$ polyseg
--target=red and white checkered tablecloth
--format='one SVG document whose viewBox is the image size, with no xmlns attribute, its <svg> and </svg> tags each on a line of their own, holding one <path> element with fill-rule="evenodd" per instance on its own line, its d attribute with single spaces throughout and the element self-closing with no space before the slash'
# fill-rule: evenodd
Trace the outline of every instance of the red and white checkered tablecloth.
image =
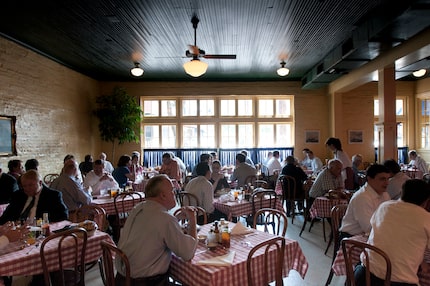
<svg viewBox="0 0 430 286">
<path fill-rule="evenodd" d="M 341 247 L 337 253 L 335 259 L 333 263 L 332 268 L 336 276 L 346 275 L 346 269 L 344 256 Z M 418 273 L 418 278 L 419 276 L 421 286 L 430 286 L 430 271 L 424 269 L 420 269 Z M 351 253 L 352 259 L 352 266 L 358 263 L 360 259 L 360 252 L 358 249 L 354 249 Z M 368 236 L 364 235 L 357 235 L 350 238 L 361 242 L 367 242 Z M 428 248 L 424 254 L 424 261 L 430 265 L 430 251 Z"/>
<path fill-rule="evenodd" d="M 9 204 L 0 204 L 0 216 L 1 216 Z"/>
<path fill-rule="evenodd" d="M 106 212 L 107 215 L 114 215 L 116 214 L 115 209 L 114 200 L 115 199 L 108 196 L 104 196 L 106 197 L 101 197 L 92 200 L 91 204 L 96 205 L 103 208 Z M 128 211 L 134 208 L 133 200 L 130 199 L 132 198 L 126 198 L 125 201 L 124 206 L 130 209 L 125 209 Z M 142 196 L 144 198 L 144 194 L 139 192 Z M 129 201 L 129 203 L 126 202 Z"/>
<path fill-rule="evenodd" d="M 330 199 L 326 197 L 317 197 L 313 203 L 310 209 L 310 212 L 311 218 L 329 218 L 331 215 L 331 210 L 333 206 L 340 204 L 348 204 L 348 200 L 342 199 Z"/>
<path fill-rule="evenodd" d="M 216 209 L 227 215 L 227 220 L 231 221 L 233 217 L 239 217 L 243 215 L 247 215 L 252 213 L 252 203 L 246 200 L 242 200 L 242 202 L 234 201 L 225 202 L 221 202 L 217 199 L 215 199 L 213 204 Z M 282 205 L 282 201 L 279 199 L 277 199 L 276 204 L 276 209 L 280 210 L 284 210 Z M 265 208 L 270 207 L 270 199 L 269 201 L 268 199 L 263 201 L 263 207 Z"/>
<path fill-rule="evenodd" d="M 34 275 L 43 273 L 41 261 L 40 250 L 39 248 L 35 249 L 28 253 L 31 248 L 36 246 L 30 246 L 20 250 L 18 243 L 14 245 L 10 245 L 11 248 L 7 247 L 9 251 L 17 248 L 17 250 L 0 255 L 0 276 Z M 85 261 L 89 262 L 97 260 L 102 254 L 102 250 L 100 244 L 101 241 L 107 241 L 113 243 L 111 238 L 106 232 L 96 231 L 94 235 L 88 238 L 85 257 Z M 47 252 L 48 266 L 51 272 L 59 269 L 58 260 L 57 248 L 55 243 L 47 243 L 45 250 Z M 54 230 L 59 229 L 72 223 L 68 221 L 62 221 L 62 222 L 50 224 L 51 231 Z M 69 263 L 68 258 L 70 261 L 70 266 L 73 262 L 72 257 L 66 258 L 66 263 Z"/>
<path fill-rule="evenodd" d="M 208 266 L 196 265 L 197 261 L 225 254 L 227 251 L 220 247 L 213 251 L 208 251 L 204 243 L 199 242 L 194 258 L 187 262 L 173 255 L 170 267 L 170 274 L 176 280 L 186 285 L 205 285 L 209 286 L 224 285 L 248 285 L 247 278 L 246 262 L 250 250 L 259 243 L 274 237 L 272 234 L 256 231 L 250 235 L 232 235 L 230 251 L 236 251 L 232 266 Z M 308 263 L 297 241 L 286 239 L 285 260 L 284 259 L 283 273 L 284 277 L 288 276 L 290 270 L 294 269 L 304 278 L 308 268 Z M 255 264 L 258 269 L 254 269 L 255 274 L 260 272 L 263 266 L 262 259 L 260 264 L 260 259 L 265 253 L 260 253 L 252 259 L 258 259 Z M 211 225 L 207 224 L 202 227 L 200 233 L 206 234 Z M 262 275 L 257 275 L 255 285 L 263 285 L 262 281 L 258 280 L 258 277 L 262 279 Z M 269 279 L 274 279 L 274 274 L 271 270 Z M 269 258 L 269 264 L 275 261 Z M 235 224 L 230 223 L 230 228 Z M 268 267 L 274 270 L 274 267 Z"/>
</svg>

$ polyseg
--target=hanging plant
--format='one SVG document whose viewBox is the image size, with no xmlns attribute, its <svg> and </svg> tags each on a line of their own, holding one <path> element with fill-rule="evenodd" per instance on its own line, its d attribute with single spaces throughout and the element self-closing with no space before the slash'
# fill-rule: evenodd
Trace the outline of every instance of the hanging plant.
<svg viewBox="0 0 430 286">
<path fill-rule="evenodd" d="M 115 143 L 122 144 L 126 142 L 139 142 L 140 138 L 141 130 L 140 126 L 143 112 L 135 98 L 127 93 L 123 87 L 115 87 L 111 94 L 98 96 L 96 102 L 98 106 L 94 113 L 99 120 L 99 128 L 101 139 L 107 142 L 112 142 L 112 158 L 115 158 Z"/>
</svg>

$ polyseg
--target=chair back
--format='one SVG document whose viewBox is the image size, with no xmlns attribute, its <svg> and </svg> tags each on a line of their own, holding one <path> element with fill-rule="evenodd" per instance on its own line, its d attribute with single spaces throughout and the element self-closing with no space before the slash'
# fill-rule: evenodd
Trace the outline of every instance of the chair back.
<svg viewBox="0 0 430 286">
<path fill-rule="evenodd" d="M 48 186 L 50 186 L 53 181 L 60 176 L 59 174 L 55 173 L 52 173 L 45 175 L 43 179 L 44 183 Z"/>
<path fill-rule="evenodd" d="M 84 205 L 79 208 L 76 211 L 73 216 L 69 218 L 72 222 L 81 222 L 86 220 L 90 220 L 96 222 L 99 230 L 104 231 L 108 228 L 106 212 L 102 207 L 94 205 Z"/>
<path fill-rule="evenodd" d="M 187 222 L 186 216 L 183 213 L 183 212 L 182 208 L 178 208 L 174 213 L 173 215 L 178 218 L 178 221 L 182 224 L 180 225 L 185 225 Z M 203 208 L 199 207 L 195 207 L 197 210 L 197 218 L 202 217 L 202 219 L 201 220 L 203 225 L 206 224 L 207 224 L 207 214 L 205 210 Z"/>
<path fill-rule="evenodd" d="M 252 248 L 248 255 L 247 262 L 247 274 L 248 286 L 261 285 L 269 285 L 270 282 L 275 281 L 275 285 L 279 286 L 283 284 L 282 272 L 283 268 L 285 247 L 285 239 L 282 237 L 276 237 L 261 243 L 257 245 Z M 259 262 L 264 261 L 263 268 L 263 274 L 261 271 L 257 271 L 257 267 L 253 267 L 253 260 L 259 260 Z M 263 280 L 256 284 L 257 279 L 263 279 Z M 276 279 L 271 279 L 270 277 L 274 277 Z"/>
<path fill-rule="evenodd" d="M 114 236 L 114 240 L 118 242 L 122 227 L 124 226 L 129 214 L 134 207 L 144 199 L 141 194 L 137 192 L 124 192 L 119 194 L 114 198 L 115 214 L 116 214 L 115 221 L 113 226 Z"/>
<path fill-rule="evenodd" d="M 115 286 L 115 272 L 113 256 L 117 259 L 121 259 L 125 269 L 125 282 L 124 286 L 131 286 L 131 278 L 130 274 L 131 272 L 130 268 L 130 264 L 127 256 L 116 246 L 105 241 L 101 241 L 102 255 L 102 264 L 101 268 L 102 278 L 105 286 Z"/>
<path fill-rule="evenodd" d="M 295 178 L 291 176 L 287 175 L 284 175 L 279 178 L 279 179 L 281 182 L 282 187 L 283 191 L 283 199 L 285 200 L 294 201 L 296 197 L 296 192 L 297 186 Z"/>
<path fill-rule="evenodd" d="M 288 225 L 288 221 L 285 212 L 277 209 L 269 208 L 264 208 L 257 211 L 254 217 L 253 228 L 256 228 L 260 224 L 264 225 L 264 231 L 268 233 L 268 225 L 272 225 L 273 230 L 273 234 L 278 235 L 284 237 L 286 233 Z M 259 223 L 257 218 L 261 216 L 261 215 L 265 218 Z"/>
<path fill-rule="evenodd" d="M 178 192 L 176 195 L 177 202 L 180 207 L 187 206 L 200 206 L 199 201 L 196 195 L 183 191 L 185 192 Z"/>
<path fill-rule="evenodd" d="M 40 248 L 40 252 L 45 284 L 47 286 L 51 286 L 51 274 L 53 282 L 52 285 L 85 285 L 85 256 L 87 241 L 87 233 L 85 229 L 81 228 L 74 228 L 68 230 L 53 234 L 44 239 Z M 47 255 L 52 257 L 52 253 L 47 253 L 49 249 L 55 249 L 57 253 L 53 254 L 58 258 L 58 262 L 54 265 L 59 267 L 59 271 L 53 272 L 52 265 L 48 266 Z M 70 265 L 69 261 L 73 261 L 72 266 L 65 268 L 64 263 Z"/>
<path fill-rule="evenodd" d="M 347 273 L 346 286 L 355 286 L 354 269 L 357 261 L 354 261 L 354 252 L 364 254 L 364 259 L 366 267 L 365 276 L 366 285 L 371 285 L 370 276 L 371 270 L 371 266 L 369 262 L 369 251 L 372 252 L 372 255 L 380 255 L 384 259 L 386 266 L 386 271 L 384 281 L 384 286 L 389 286 L 391 283 L 391 262 L 387 254 L 383 251 L 377 247 L 364 242 L 357 241 L 352 239 L 342 239 L 342 249 L 345 261 L 346 271 Z"/>
<path fill-rule="evenodd" d="M 257 211 L 258 210 L 264 208 L 269 208 L 276 209 L 276 204 L 278 196 L 274 190 L 266 189 L 257 189 L 251 194 L 252 212 L 253 216 Z"/>
</svg>

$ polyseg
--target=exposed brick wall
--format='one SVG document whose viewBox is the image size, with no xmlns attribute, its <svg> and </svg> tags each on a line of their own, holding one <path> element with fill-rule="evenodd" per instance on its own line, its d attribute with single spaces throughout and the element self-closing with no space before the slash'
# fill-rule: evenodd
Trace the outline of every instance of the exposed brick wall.
<svg viewBox="0 0 430 286">
<path fill-rule="evenodd" d="M 69 153 L 74 154 L 80 162 L 86 154 L 95 152 L 98 145 L 98 131 L 91 114 L 94 104 L 94 97 L 99 94 L 99 86 L 98 82 L 71 70 L 61 65 L 5 39 L 0 38 L 0 114 L 17 116 L 16 124 L 18 157 L 0 157 L 3 171 L 7 171 L 7 162 L 12 159 L 19 159 L 25 162 L 28 158 L 35 158 L 39 160 L 41 174 L 53 173 L 61 171 L 63 157 Z"/>
</svg>

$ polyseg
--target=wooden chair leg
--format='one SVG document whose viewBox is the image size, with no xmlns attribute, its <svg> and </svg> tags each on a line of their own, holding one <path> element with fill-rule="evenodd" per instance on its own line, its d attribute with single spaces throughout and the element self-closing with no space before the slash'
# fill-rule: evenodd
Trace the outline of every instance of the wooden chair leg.
<svg viewBox="0 0 430 286">
<path fill-rule="evenodd" d="M 332 232 L 330 232 L 329 241 L 327 245 L 326 249 L 324 253 L 326 255 L 330 246 L 333 241 L 333 236 Z"/>
<path fill-rule="evenodd" d="M 323 230 L 324 242 L 326 242 L 326 238 L 325 223 L 325 218 L 322 218 Z"/>
</svg>

